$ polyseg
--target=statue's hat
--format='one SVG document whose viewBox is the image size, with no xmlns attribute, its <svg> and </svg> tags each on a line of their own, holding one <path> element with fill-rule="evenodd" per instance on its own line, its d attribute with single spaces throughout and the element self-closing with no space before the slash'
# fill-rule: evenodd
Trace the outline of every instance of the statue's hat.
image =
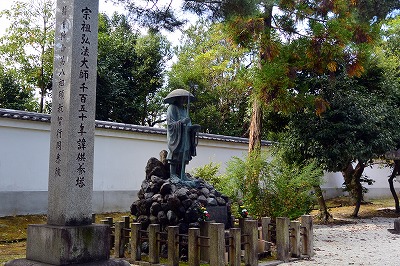
<svg viewBox="0 0 400 266">
<path fill-rule="evenodd" d="M 181 97 L 190 97 L 190 101 L 193 101 L 195 98 L 193 94 L 192 94 L 188 91 L 184 89 L 176 89 L 172 91 L 164 98 L 163 102 L 165 103 L 169 103 L 169 104 L 173 103 L 176 99 L 176 98 Z"/>
</svg>

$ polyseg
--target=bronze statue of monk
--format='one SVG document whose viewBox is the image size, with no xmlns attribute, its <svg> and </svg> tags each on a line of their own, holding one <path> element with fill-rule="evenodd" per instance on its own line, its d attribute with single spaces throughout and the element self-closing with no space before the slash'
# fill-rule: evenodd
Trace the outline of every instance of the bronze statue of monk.
<svg viewBox="0 0 400 266">
<path fill-rule="evenodd" d="M 186 176 L 185 171 L 186 164 L 196 155 L 197 137 L 197 133 L 200 129 L 200 125 L 192 125 L 189 115 L 189 107 L 190 103 L 194 98 L 193 94 L 183 89 L 176 89 L 168 94 L 163 103 L 169 103 L 167 111 L 167 132 L 168 152 L 167 159 L 170 165 L 170 174 L 171 178 L 179 178 L 183 181 L 190 181 Z"/>
</svg>

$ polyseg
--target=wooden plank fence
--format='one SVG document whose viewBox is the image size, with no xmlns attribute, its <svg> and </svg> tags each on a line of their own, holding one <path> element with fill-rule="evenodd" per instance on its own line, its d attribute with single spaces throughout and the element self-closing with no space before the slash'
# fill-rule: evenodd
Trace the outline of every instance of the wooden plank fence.
<svg viewBox="0 0 400 266">
<path fill-rule="evenodd" d="M 160 249 L 162 244 L 167 245 L 167 266 L 179 266 L 179 251 L 182 247 L 186 247 L 188 252 L 188 263 L 192 266 L 199 266 L 202 261 L 214 266 L 239 266 L 242 260 L 247 265 L 253 266 L 258 265 L 259 255 L 271 251 L 271 246 L 276 245 L 277 259 L 286 262 L 293 258 L 313 257 L 313 225 L 312 216 L 304 215 L 297 221 L 291 221 L 285 217 L 276 217 L 276 223 L 272 223 L 269 217 L 262 217 L 260 227 L 257 220 L 244 219 L 240 221 L 240 227 L 225 230 L 222 223 L 204 222 L 200 228 L 190 228 L 188 234 L 179 234 L 179 226 L 168 226 L 166 232 L 161 232 L 159 224 L 150 224 L 147 230 L 141 230 L 141 223 L 130 223 L 130 216 L 123 216 L 121 221 L 114 222 L 110 216 L 100 222 L 104 224 L 108 224 L 111 228 L 111 244 L 110 249 L 114 249 L 115 257 L 123 258 L 126 253 L 130 254 L 130 261 L 143 264 L 142 255 L 142 242 L 148 242 L 148 263 L 155 265 L 160 264 Z"/>
</svg>

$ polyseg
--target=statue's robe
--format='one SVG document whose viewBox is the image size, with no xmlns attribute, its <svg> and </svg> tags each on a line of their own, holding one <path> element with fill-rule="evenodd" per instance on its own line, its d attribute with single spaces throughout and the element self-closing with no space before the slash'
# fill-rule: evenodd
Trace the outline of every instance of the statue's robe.
<svg viewBox="0 0 400 266">
<path fill-rule="evenodd" d="M 183 161 L 186 165 L 196 154 L 194 139 L 191 135 L 191 127 L 192 125 L 190 119 L 186 126 L 182 121 L 186 118 L 188 118 L 188 114 L 186 109 L 173 104 L 170 104 L 167 110 L 167 132 L 168 152 L 167 159 L 170 163 L 177 164 L 181 164 Z"/>
</svg>

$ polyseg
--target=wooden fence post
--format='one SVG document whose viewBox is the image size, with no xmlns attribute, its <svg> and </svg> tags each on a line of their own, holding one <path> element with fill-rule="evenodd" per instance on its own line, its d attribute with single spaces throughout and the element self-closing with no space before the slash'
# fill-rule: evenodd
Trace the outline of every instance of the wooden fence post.
<svg viewBox="0 0 400 266">
<path fill-rule="evenodd" d="M 168 265 L 171 266 L 178 266 L 179 264 L 179 226 L 169 226 L 167 227 L 168 239 Z"/>
<path fill-rule="evenodd" d="M 303 254 L 308 256 L 311 257 L 313 256 L 313 225 L 312 216 L 310 215 L 304 215 L 302 216 L 301 217 L 301 225 L 303 233 L 302 242 L 303 250 Z"/>
<path fill-rule="evenodd" d="M 291 221 L 290 224 L 290 251 L 292 256 L 295 257 L 300 257 L 301 253 L 300 246 L 300 222 L 298 221 Z"/>
<path fill-rule="evenodd" d="M 200 259 L 201 261 L 209 263 L 210 261 L 210 248 L 206 246 L 209 245 L 209 239 L 204 238 L 200 238 Z M 209 231 L 210 223 L 212 222 L 206 221 L 200 223 L 200 236 L 207 237 L 209 237 Z"/>
<path fill-rule="evenodd" d="M 114 239 L 115 239 L 114 249 L 114 253 L 115 257 L 119 258 L 123 258 L 124 256 L 124 230 L 123 232 L 124 225 L 124 221 L 118 221 L 116 222 L 115 223 L 115 235 Z"/>
<path fill-rule="evenodd" d="M 244 259 L 245 265 L 252 266 L 258 265 L 258 252 L 257 254 L 258 248 L 258 224 L 256 220 L 245 220 L 244 223 L 244 227 L 243 234 L 247 236 L 247 243 L 245 246 L 245 254 Z"/>
<path fill-rule="evenodd" d="M 131 228 L 131 259 L 134 261 L 140 261 L 141 259 L 141 248 L 140 233 L 141 223 L 132 223 Z"/>
<path fill-rule="evenodd" d="M 109 225 L 112 226 L 113 226 L 113 218 L 111 217 L 105 217 L 105 220 L 107 220 Z"/>
<path fill-rule="evenodd" d="M 224 224 L 220 223 L 210 223 L 209 231 L 210 243 L 209 251 L 210 257 L 210 265 L 217 266 L 224 266 L 225 264 L 225 245 L 224 228 Z"/>
<path fill-rule="evenodd" d="M 289 261 L 290 256 L 289 241 L 289 225 L 290 221 L 289 218 L 285 217 L 277 217 L 276 220 L 276 237 L 277 255 L 277 259 L 285 262 Z"/>
<path fill-rule="evenodd" d="M 130 232 L 129 234 L 130 224 L 130 217 L 128 216 L 122 216 L 124 223 L 124 224 L 122 232 L 122 243 L 121 243 L 123 255 L 124 253 L 126 248 L 129 244 L 130 238 L 129 239 Z"/>
<path fill-rule="evenodd" d="M 229 233 L 230 238 L 229 257 L 229 266 L 240 266 L 241 262 L 241 232 L 240 228 L 230 228 Z"/>
<path fill-rule="evenodd" d="M 160 225 L 158 224 L 150 224 L 148 228 L 149 234 L 149 262 L 152 263 L 159 263 L 160 256 L 159 255 L 159 242 L 157 241 L 158 235 L 158 234 L 160 231 Z"/>
<path fill-rule="evenodd" d="M 200 234 L 200 229 L 198 228 L 189 228 L 188 235 L 188 261 L 190 266 L 199 266 L 200 264 L 200 260 L 199 253 L 200 249 L 198 243 L 199 239 L 198 237 Z"/>
<path fill-rule="evenodd" d="M 262 232 L 262 239 L 266 241 L 271 242 L 271 234 L 270 230 L 271 218 L 269 217 L 263 217 L 261 218 Z"/>
<path fill-rule="evenodd" d="M 122 218 L 124 222 L 124 228 L 130 228 L 130 217 L 128 216 L 122 216 Z"/>
<path fill-rule="evenodd" d="M 115 229 L 114 224 L 113 217 L 105 217 L 105 220 L 107 220 L 107 223 L 110 227 L 111 234 L 110 237 L 110 249 L 112 249 L 114 245 L 115 239 Z"/>
<path fill-rule="evenodd" d="M 100 220 L 100 223 L 103 224 L 108 225 L 110 228 L 110 233 L 109 237 L 110 245 L 110 251 L 113 248 L 114 242 L 113 224 L 113 218 L 111 217 L 106 217 L 106 219 Z"/>
</svg>

